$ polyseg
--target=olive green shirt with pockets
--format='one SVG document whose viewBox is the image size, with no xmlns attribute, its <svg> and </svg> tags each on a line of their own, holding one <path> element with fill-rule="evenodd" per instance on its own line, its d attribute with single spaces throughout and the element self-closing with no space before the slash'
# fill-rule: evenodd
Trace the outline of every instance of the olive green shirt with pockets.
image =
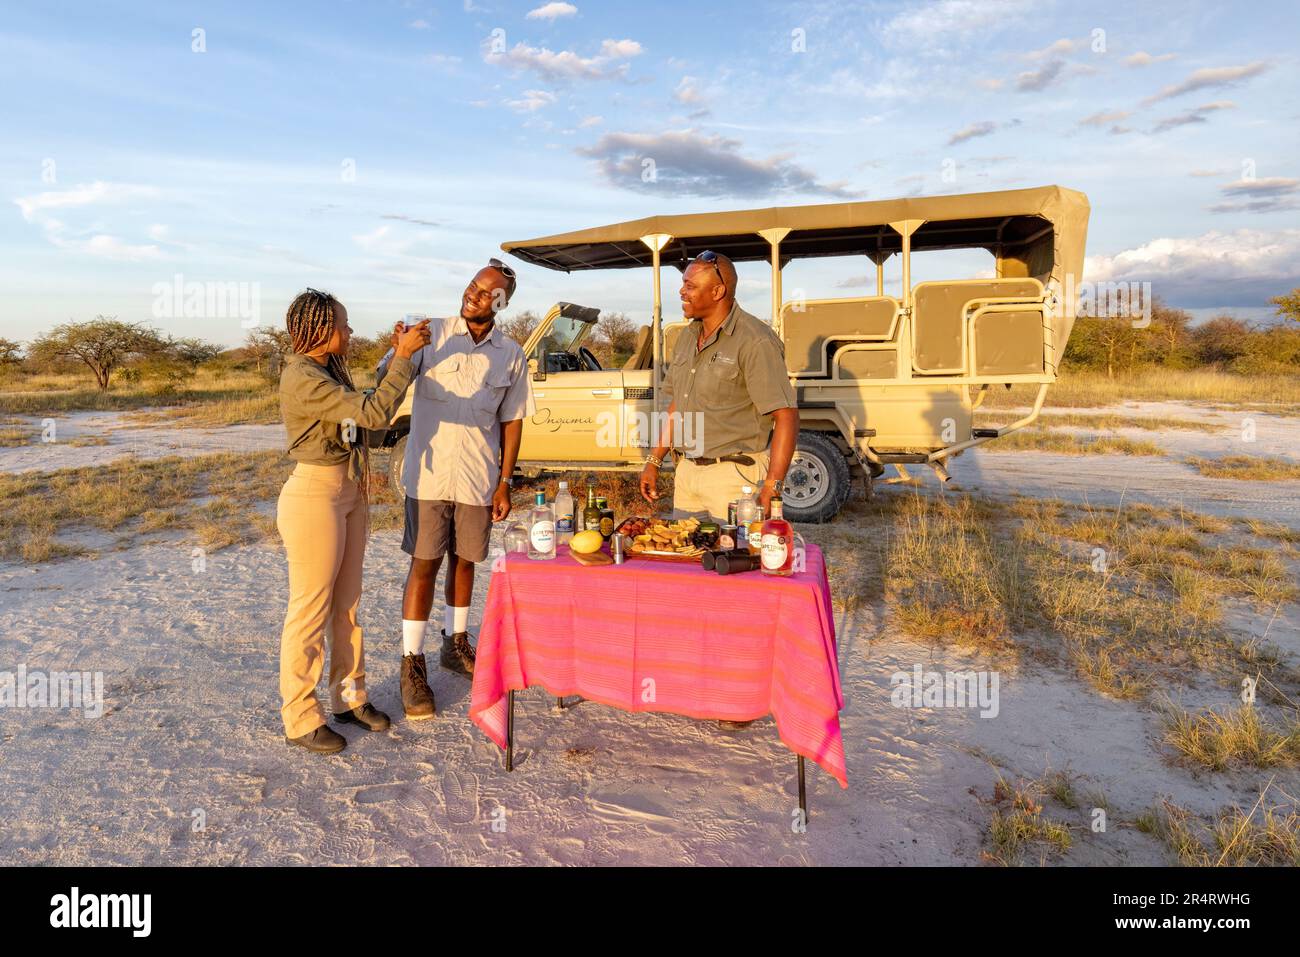
<svg viewBox="0 0 1300 957">
<path fill-rule="evenodd" d="M 288 439 L 288 455 L 297 462 L 320 465 L 349 464 L 349 478 L 361 482 L 366 430 L 385 430 L 401 403 L 412 376 L 412 364 L 409 358 L 395 357 L 389 366 L 388 373 L 375 391 L 369 394 L 348 388 L 333 377 L 326 367 L 303 355 L 294 353 L 286 358 L 280 381 L 281 408 Z M 354 432 L 352 442 L 346 441 L 345 431 L 350 425 Z"/>
<path fill-rule="evenodd" d="M 680 449 L 693 433 L 703 448 L 691 442 L 690 455 L 713 458 L 730 454 L 760 451 L 767 448 L 774 425 L 772 411 L 797 406 L 797 399 L 786 371 L 783 342 L 767 324 L 733 303 L 731 312 L 700 350 L 696 347 L 703 320 L 693 320 L 677 337 L 664 380 L 665 407 L 675 399 L 677 412 L 685 416 L 698 414 L 693 426 L 685 420 L 674 431 L 674 444 Z"/>
</svg>

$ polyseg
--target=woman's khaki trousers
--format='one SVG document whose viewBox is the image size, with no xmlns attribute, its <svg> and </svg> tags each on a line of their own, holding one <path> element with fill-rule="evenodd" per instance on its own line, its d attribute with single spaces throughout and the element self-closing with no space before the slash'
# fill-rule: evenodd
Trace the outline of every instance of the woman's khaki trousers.
<svg viewBox="0 0 1300 957">
<path fill-rule="evenodd" d="M 299 463 L 283 488 L 278 500 L 277 526 L 287 551 L 289 575 L 289 602 L 281 640 L 280 683 L 283 721 L 287 737 L 300 737 L 327 723 L 315 693 L 323 668 L 326 643 L 330 654 L 329 689 L 332 711 L 339 714 L 366 703 L 363 638 L 357 618 L 368 523 L 367 504 L 356 483 L 347 477 L 347 465 L 322 466 Z"/>
</svg>

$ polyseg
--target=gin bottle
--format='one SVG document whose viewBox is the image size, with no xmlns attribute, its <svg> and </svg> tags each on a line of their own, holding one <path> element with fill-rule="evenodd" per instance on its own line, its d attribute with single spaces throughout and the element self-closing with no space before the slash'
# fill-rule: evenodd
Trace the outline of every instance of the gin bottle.
<svg viewBox="0 0 1300 957">
<path fill-rule="evenodd" d="M 554 559 L 556 555 L 555 517 L 551 506 L 545 502 L 545 492 L 538 491 L 535 497 L 535 504 L 531 510 L 529 522 L 529 539 L 528 558 L 540 560 Z"/>
</svg>

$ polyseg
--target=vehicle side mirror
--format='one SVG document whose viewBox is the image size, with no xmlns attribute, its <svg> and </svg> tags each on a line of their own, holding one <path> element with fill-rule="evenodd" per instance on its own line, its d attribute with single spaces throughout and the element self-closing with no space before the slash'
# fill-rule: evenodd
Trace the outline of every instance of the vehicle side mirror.
<svg viewBox="0 0 1300 957">
<path fill-rule="evenodd" d="M 547 378 L 547 350 L 543 347 L 539 347 L 537 351 L 537 356 L 529 360 L 529 369 L 533 381 L 538 382 L 544 382 Z"/>
</svg>

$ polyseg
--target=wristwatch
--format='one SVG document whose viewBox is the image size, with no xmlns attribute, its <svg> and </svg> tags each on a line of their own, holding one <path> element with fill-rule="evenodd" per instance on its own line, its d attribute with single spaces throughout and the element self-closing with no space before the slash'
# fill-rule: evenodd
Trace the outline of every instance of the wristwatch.
<svg viewBox="0 0 1300 957">
<path fill-rule="evenodd" d="M 512 476 L 502 476 L 499 483 L 504 485 L 508 488 L 513 488 L 513 480 Z"/>
<path fill-rule="evenodd" d="M 763 484 L 770 484 L 774 492 L 777 496 L 781 496 L 783 493 L 783 479 L 765 479 Z"/>
</svg>

